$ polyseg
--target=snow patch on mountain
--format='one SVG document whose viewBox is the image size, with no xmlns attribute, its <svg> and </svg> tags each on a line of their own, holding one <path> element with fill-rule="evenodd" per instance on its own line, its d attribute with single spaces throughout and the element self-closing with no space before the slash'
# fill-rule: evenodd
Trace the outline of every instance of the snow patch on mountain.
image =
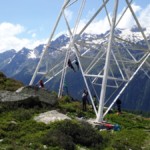
<svg viewBox="0 0 150 150">
<path fill-rule="evenodd" d="M 28 55 L 28 59 L 36 59 L 37 58 L 34 51 L 32 50 L 31 50 Z"/>
<path fill-rule="evenodd" d="M 65 48 L 65 51 L 68 47 L 69 49 L 69 43 L 67 43 L 67 44 L 61 47 L 60 51 L 63 51 Z"/>
<path fill-rule="evenodd" d="M 0 55 L 0 66 L 6 73 L 6 74 L 11 76 L 13 75 L 18 77 L 20 74 L 20 76 L 21 80 L 24 74 L 25 77 L 25 70 L 29 75 L 34 73 L 33 72 L 35 69 L 39 59 L 46 45 L 45 44 L 41 44 L 33 49 L 22 48 L 20 51 L 16 52 L 15 51 L 2 53 Z M 84 33 L 81 35 L 76 35 L 74 38 L 76 45 L 77 46 L 79 51 L 83 53 L 83 52 L 92 50 L 92 52 L 86 52 L 86 55 L 90 55 L 101 48 L 104 49 L 105 45 L 106 45 L 109 38 L 110 32 L 111 31 L 108 31 L 104 34 L 90 34 Z M 40 68 L 45 68 L 45 63 L 43 63 L 46 60 L 48 64 L 49 63 L 53 63 L 55 64 L 65 58 L 65 54 L 67 49 L 70 48 L 74 51 L 75 50 L 73 46 L 74 45 L 70 45 L 70 39 L 68 35 L 62 35 L 55 40 L 53 40 L 49 46 L 43 61 L 42 67 Z M 136 27 L 134 27 L 130 29 L 115 29 L 115 36 L 118 37 L 124 40 L 117 40 L 118 43 L 126 44 L 125 46 L 129 43 L 124 43 L 124 41 L 127 41 L 135 43 L 142 46 L 146 47 L 146 44 L 144 43 L 144 39 L 141 33 Z M 149 28 L 145 28 L 143 29 L 146 36 L 150 38 L 150 26 Z M 16 70 L 18 70 L 19 74 L 16 74 Z"/>
<path fill-rule="evenodd" d="M 10 61 L 9 59 L 8 64 L 11 63 L 12 59 L 13 60 L 15 56 L 14 54 L 12 58 L 10 58 Z"/>
<path fill-rule="evenodd" d="M 135 43 L 140 41 L 144 39 L 142 33 L 138 31 L 133 32 L 131 29 L 122 29 L 121 28 L 122 32 L 120 32 L 119 37 L 125 40 Z"/>
<path fill-rule="evenodd" d="M 104 41 L 104 39 L 99 39 L 97 40 L 96 40 L 91 41 L 95 44 L 102 44 Z"/>
</svg>

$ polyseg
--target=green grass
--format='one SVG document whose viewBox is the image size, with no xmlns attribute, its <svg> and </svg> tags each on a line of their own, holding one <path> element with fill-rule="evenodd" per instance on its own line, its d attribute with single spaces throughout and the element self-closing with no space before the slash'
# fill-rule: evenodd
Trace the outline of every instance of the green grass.
<svg viewBox="0 0 150 150">
<path fill-rule="evenodd" d="M 76 117 L 81 117 L 85 119 L 90 118 L 95 118 L 95 115 L 90 104 L 87 107 L 87 112 L 82 111 L 82 106 L 81 102 L 71 101 L 71 98 L 65 95 L 54 108 L 50 106 L 37 100 L 30 99 L 23 102 L 14 102 L 0 103 L 0 150 L 6 149 L 7 150 L 44 150 L 45 148 L 48 150 L 78 150 L 81 148 L 88 150 L 130 150 L 128 149 L 137 150 L 150 150 L 150 119 L 146 118 L 128 112 L 124 112 L 120 116 L 115 113 L 109 114 L 105 117 L 105 120 L 113 124 L 118 124 L 122 127 L 120 131 L 107 130 L 99 131 L 96 127 L 95 130 L 92 126 L 85 122 L 80 122 L 76 120 Z M 68 115 L 72 120 L 57 121 L 53 123 L 46 125 L 46 124 L 34 121 L 34 117 L 41 113 L 51 110 L 51 109 L 55 109 Z M 0 73 L 0 90 L 7 90 L 14 91 L 23 85 L 22 84 L 6 77 L 4 74 Z"/>
<path fill-rule="evenodd" d="M 51 127 L 49 127 L 43 123 L 37 123 L 37 122 L 33 120 L 33 116 L 40 113 L 40 112 L 44 112 L 42 108 L 37 110 L 37 109 L 23 109 L 17 108 L 19 109 L 8 111 L 0 114 L 0 139 L 4 139 L 3 140 L 0 144 L 0 149 L 28 149 L 33 148 L 31 149 L 37 148 L 41 148 L 42 143 L 39 143 L 40 139 L 43 134 L 47 132 L 47 130 Z"/>
<path fill-rule="evenodd" d="M 68 115 L 69 117 L 74 118 L 78 117 L 80 118 L 82 117 L 86 119 L 87 118 L 94 118 L 95 116 L 95 114 L 93 110 L 91 105 L 87 105 L 87 111 L 82 111 L 82 103 L 79 101 L 71 101 L 71 98 L 67 97 L 69 96 L 66 96 L 62 97 L 59 101 L 58 107 L 62 113 L 64 113 Z"/>
<path fill-rule="evenodd" d="M 84 112 L 81 110 L 80 103 L 74 102 L 69 102 L 65 104 L 65 102 L 60 102 L 57 107 L 60 111 L 67 111 L 68 115 L 72 116 L 73 120 L 58 121 L 47 125 L 46 124 L 37 122 L 33 120 L 33 117 L 40 113 L 44 112 L 50 109 L 50 107 L 45 108 L 45 107 L 22 108 L 8 109 L 6 104 L 5 108 L 0 114 L 0 137 L 3 141 L 0 144 L 0 150 L 3 149 L 13 150 L 16 149 L 20 150 L 27 149 L 31 150 L 38 149 L 42 150 L 45 147 L 50 150 L 71 149 L 69 150 L 83 148 L 91 150 L 120 150 L 124 149 L 126 150 L 130 149 L 135 150 L 144 148 L 147 150 L 149 150 L 150 146 L 150 133 L 148 132 L 150 129 L 150 120 L 146 118 L 129 113 L 124 112 L 120 115 L 113 113 L 106 116 L 105 120 L 106 120 L 114 124 L 118 124 L 122 127 L 120 131 L 101 131 L 94 129 L 88 124 L 84 122 L 79 122 L 74 118 L 79 115 L 78 112 L 80 109 L 80 113 L 86 118 L 93 116 L 94 112 L 92 113 L 91 107 L 89 107 L 87 112 Z"/>
<path fill-rule="evenodd" d="M 48 149 L 76 149 L 76 145 L 78 144 L 91 147 L 95 141 L 97 145 L 102 138 L 100 134 L 88 124 L 86 123 L 81 123 L 74 120 L 72 121 L 68 120 L 55 122 L 48 125 L 47 125 L 43 123 L 37 123 L 37 122 L 33 120 L 33 115 L 34 116 L 42 112 L 43 112 L 43 108 L 37 108 L 39 109 L 33 108 L 28 109 L 22 108 L 17 108 L 19 109 L 5 111 L 0 114 L 0 139 L 4 139 L 3 140 L 0 144 L 1 145 L 0 149 L 44 149 L 45 144 Z M 91 137 L 91 139 L 88 138 Z M 93 143 L 92 140 L 94 141 Z"/>
<path fill-rule="evenodd" d="M 140 150 L 143 146 L 145 149 L 149 149 L 150 147 L 150 145 L 146 144 L 150 138 L 150 133 L 149 135 L 150 127 L 150 120 L 147 119 L 140 116 L 135 115 L 130 113 L 122 112 L 124 113 L 120 115 L 114 114 L 109 114 L 105 119 L 114 124 L 118 124 L 121 126 L 121 130 L 116 132 L 115 131 L 108 133 L 107 131 L 102 132 L 103 136 L 103 138 L 107 140 L 107 144 L 106 147 L 108 147 L 110 149 L 127 149 Z"/>
<path fill-rule="evenodd" d="M 16 90 L 24 85 L 23 84 L 23 83 L 20 82 L 16 80 L 9 78 L 7 78 L 1 71 L 0 73 L 0 90 L 17 91 Z"/>
<path fill-rule="evenodd" d="M 132 114 L 130 113 L 124 112 L 120 115 L 118 115 L 114 113 L 112 114 L 108 114 L 105 119 L 108 120 L 109 120 L 109 122 L 120 124 L 122 127 L 122 129 L 144 129 L 142 130 L 150 129 L 150 120 L 147 119 L 141 116 Z"/>
</svg>

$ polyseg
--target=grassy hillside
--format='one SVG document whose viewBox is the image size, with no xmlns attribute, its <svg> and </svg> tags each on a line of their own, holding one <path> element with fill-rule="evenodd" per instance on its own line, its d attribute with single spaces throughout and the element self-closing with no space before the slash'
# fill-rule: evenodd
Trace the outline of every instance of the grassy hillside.
<svg viewBox="0 0 150 150">
<path fill-rule="evenodd" d="M 20 82 L 10 78 L 7 78 L 1 71 L 0 73 L 0 90 L 1 90 L 16 91 L 17 89 L 23 86 L 24 85 Z"/>
<path fill-rule="evenodd" d="M 0 149 L 4 149 L 21 150 L 26 149 L 33 150 L 37 149 L 42 150 L 42 149 L 55 150 L 62 150 L 60 149 L 69 150 L 78 149 L 83 148 L 91 150 L 95 149 L 100 150 L 127 150 L 131 149 L 134 150 L 138 150 L 142 149 L 149 150 L 150 148 L 150 119 L 145 118 L 129 113 L 124 112 L 120 116 L 115 113 L 109 114 L 105 119 L 114 124 L 118 124 L 122 127 L 120 131 L 108 130 L 99 131 L 99 128 L 94 128 L 86 122 L 76 120 L 76 117 L 81 117 L 81 116 L 85 118 L 94 117 L 94 113 L 91 108 L 91 106 L 88 106 L 88 111 L 84 113 L 81 109 L 81 105 L 80 102 L 74 102 L 68 101 L 68 97 L 64 97 L 57 106 L 53 107 L 45 106 L 38 106 L 35 102 L 34 106 L 28 108 L 23 106 L 19 108 L 8 107 L 7 110 L 7 104 L 3 103 L 1 106 L 0 121 Z M 68 114 L 73 120 L 58 121 L 50 124 L 39 123 L 33 120 L 33 117 L 40 113 L 45 112 L 52 109 L 56 109 L 61 112 Z"/>
<path fill-rule="evenodd" d="M 89 150 L 130 150 L 128 149 L 137 150 L 150 150 L 150 119 L 137 115 L 128 112 L 124 112 L 120 115 L 117 115 L 115 111 L 110 114 L 106 116 L 105 120 L 113 124 L 118 124 L 122 129 L 118 131 L 110 130 L 104 130 L 100 131 L 98 126 L 94 128 L 86 122 L 84 120 L 95 117 L 94 112 L 89 104 L 88 108 L 86 113 L 82 111 L 80 102 L 73 101 L 67 96 L 65 96 L 61 99 L 60 99 L 58 104 L 54 106 L 46 105 L 39 105 L 38 101 L 36 101 L 31 105 L 14 105 L 15 102 L 5 103 L 6 102 L 0 103 L 0 150 L 6 149 L 7 150 L 45 150 L 43 149 L 52 150 L 78 150 L 82 149 Z M 66 114 L 73 119 L 69 120 L 59 121 L 53 123 L 47 124 L 42 123 L 34 121 L 34 117 L 43 112 L 55 109 Z M 9 79 L 13 83 L 11 89 L 14 89 L 18 86 L 22 84 L 18 82 L 14 83 L 16 81 Z M 5 88 L 7 87 L 5 83 L 7 79 L 4 75 L 1 75 L 4 80 Z M 80 118 L 81 122 L 76 118 Z M 82 121 L 81 117 L 84 118 Z"/>
</svg>

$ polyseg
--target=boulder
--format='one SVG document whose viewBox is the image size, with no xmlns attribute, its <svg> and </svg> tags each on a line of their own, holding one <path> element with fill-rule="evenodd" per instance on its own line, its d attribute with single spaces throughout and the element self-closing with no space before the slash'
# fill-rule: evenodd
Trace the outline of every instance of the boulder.
<svg viewBox="0 0 150 150">
<path fill-rule="evenodd" d="M 54 105 L 57 103 L 58 99 L 56 95 L 51 92 L 44 89 L 38 88 L 39 87 L 25 86 L 27 87 L 22 87 L 15 92 L 7 91 L 0 91 L 0 101 L 2 102 L 17 101 L 26 100 L 31 98 L 32 99 L 37 99 L 42 102 L 47 103 L 53 106 Z"/>
<path fill-rule="evenodd" d="M 34 117 L 34 120 L 38 122 L 42 122 L 46 124 L 50 123 L 51 122 L 58 121 L 56 120 L 60 120 L 71 119 L 69 117 L 63 114 L 58 112 L 59 111 L 53 110 L 51 111 L 47 111 L 49 112 L 42 113 L 38 116 Z"/>
</svg>

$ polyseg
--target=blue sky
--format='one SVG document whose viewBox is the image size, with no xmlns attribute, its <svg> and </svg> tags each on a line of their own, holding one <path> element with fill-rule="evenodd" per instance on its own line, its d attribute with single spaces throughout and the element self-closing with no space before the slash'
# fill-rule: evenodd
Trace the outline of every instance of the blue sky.
<svg viewBox="0 0 150 150">
<path fill-rule="evenodd" d="M 49 37 L 61 8 L 64 0 L 0 0 L 0 53 L 7 50 L 12 49 L 20 50 L 22 47 L 33 48 L 37 46 L 41 43 L 45 43 Z M 149 0 L 133 0 L 133 7 L 137 15 L 144 25 L 150 26 L 150 4 Z M 79 29 L 83 27 L 87 21 L 98 8 L 100 7 L 102 0 L 87 0 L 86 3 L 79 27 Z M 99 33 L 104 32 L 108 29 L 108 25 L 106 22 L 106 16 L 103 10 L 100 15 L 96 18 L 93 24 L 86 32 L 93 33 Z M 81 2 L 81 0 L 78 0 L 77 3 L 67 9 L 66 15 L 70 23 L 71 27 L 73 27 L 79 5 Z M 125 18 L 119 26 L 120 27 L 131 27 L 132 21 L 128 12 Z M 63 20 L 60 23 L 56 32 L 56 35 L 60 35 L 61 33 L 65 33 L 67 29 Z M 122 11 L 125 6 L 124 0 L 120 0 L 118 14 L 122 12 Z M 109 14 L 112 15 L 111 9 L 113 5 L 114 0 L 110 0 L 108 4 L 108 9 L 110 9 Z M 99 27 L 102 30 L 98 31 Z"/>
</svg>

